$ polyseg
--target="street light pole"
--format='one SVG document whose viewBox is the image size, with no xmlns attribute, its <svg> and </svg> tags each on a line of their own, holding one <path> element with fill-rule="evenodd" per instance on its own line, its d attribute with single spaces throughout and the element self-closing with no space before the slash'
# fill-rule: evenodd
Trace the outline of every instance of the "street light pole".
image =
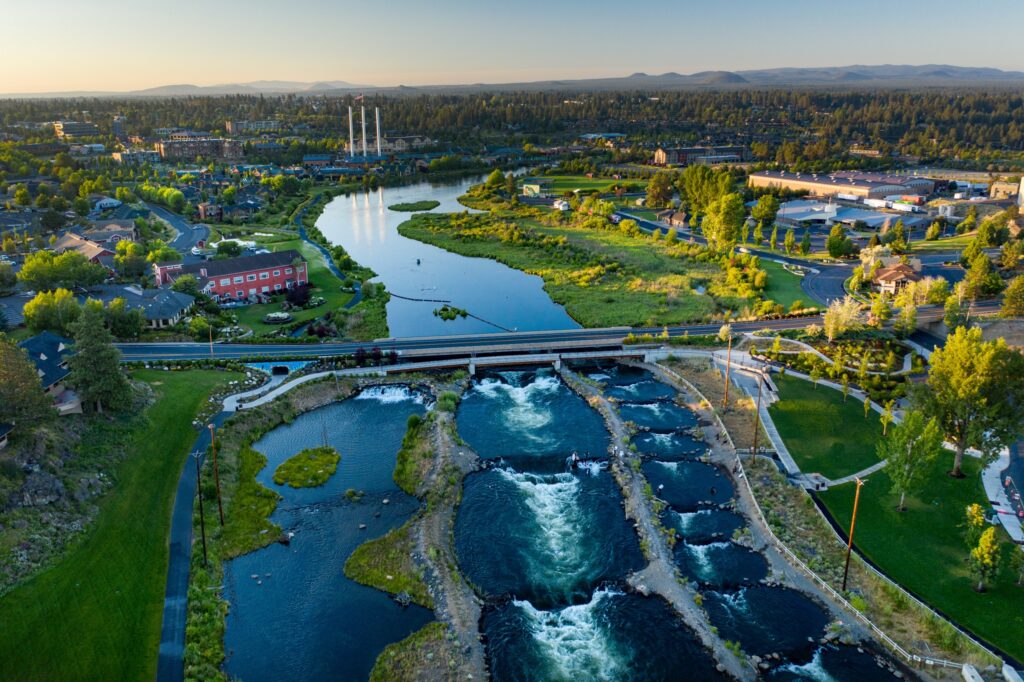
<svg viewBox="0 0 1024 682">
<path fill-rule="evenodd" d="M 211 440 L 211 448 L 213 456 L 213 466 L 218 505 L 219 519 L 221 527 L 225 526 L 222 502 L 221 489 L 219 479 L 218 451 L 215 439 L 215 427 L 213 423 L 209 423 L 208 428 L 210 432 Z"/>
<path fill-rule="evenodd" d="M 723 408 L 727 408 L 728 404 L 731 362 L 732 336 L 731 329 L 728 338 L 727 361 L 725 379 L 725 383 L 723 404 Z"/>
<path fill-rule="evenodd" d="M 855 497 L 852 514 L 846 554 L 844 572 L 842 586 L 842 591 L 846 592 L 848 573 L 852 548 L 857 513 L 861 488 L 864 484 L 863 480 L 859 478 L 856 481 L 856 488 Z"/>
<path fill-rule="evenodd" d="M 760 410 L 762 394 L 762 385 L 763 377 L 761 371 L 757 375 L 757 379 L 758 391 L 756 404 L 753 443 L 753 460 L 756 462 L 758 446 L 758 440 L 760 424 Z"/>
<path fill-rule="evenodd" d="M 199 507 L 203 553 L 204 567 L 208 565 L 207 548 L 205 529 L 205 524 L 203 502 L 203 496 L 201 488 L 200 465 L 200 454 L 198 450 L 192 454 L 194 455 L 196 466 L 197 486 L 197 490 L 199 501 Z"/>
</svg>

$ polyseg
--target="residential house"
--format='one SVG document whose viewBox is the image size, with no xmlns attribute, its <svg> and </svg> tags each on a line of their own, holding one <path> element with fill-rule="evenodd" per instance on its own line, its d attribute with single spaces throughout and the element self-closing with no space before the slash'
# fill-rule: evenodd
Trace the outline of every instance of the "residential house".
<svg viewBox="0 0 1024 682">
<path fill-rule="evenodd" d="M 125 204 L 114 209 L 107 220 L 134 220 L 138 218 L 148 219 L 151 212 L 148 208 L 141 208 Z"/>
<path fill-rule="evenodd" d="M 656 214 L 658 220 L 672 227 L 687 227 L 689 215 L 684 211 L 680 211 L 672 209 L 660 211 Z"/>
<path fill-rule="evenodd" d="M 258 201 L 254 199 L 248 199 L 221 207 L 222 218 L 226 220 L 228 219 L 241 218 L 245 219 L 250 217 L 261 210 L 262 204 Z"/>
<path fill-rule="evenodd" d="M 143 289 L 137 285 L 124 285 L 112 284 L 93 287 L 82 299 L 92 298 L 103 302 L 108 305 L 117 298 L 123 298 L 128 309 L 138 309 L 143 312 L 148 327 L 152 329 L 160 329 L 176 325 L 195 303 L 195 297 L 167 288 Z"/>
<path fill-rule="evenodd" d="M 882 293 L 894 294 L 913 282 L 921 281 L 922 276 L 909 265 L 902 263 L 897 263 L 892 265 L 886 266 L 878 269 L 873 278 L 874 283 Z"/>
<path fill-rule="evenodd" d="M 93 209 L 99 211 L 112 210 L 122 205 L 122 202 L 116 199 L 102 195 L 90 195 L 90 199 L 93 203 Z"/>
<path fill-rule="evenodd" d="M 58 239 L 52 247 L 54 252 L 61 254 L 71 250 L 83 255 L 89 262 L 112 267 L 114 251 L 98 243 L 89 240 L 78 234 L 71 232 L 67 232 Z"/>
<path fill-rule="evenodd" d="M 308 283 L 307 265 L 301 254 L 296 249 L 196 263 L 154 263 L 154 273 L 157 286 L 163 286 L 186 274 L 194 275 L 199 282 L 199 289 L 217 300 L 257 300 L 268 295 Z"/>
<path fill-rule="evenodd" d="M 112 247 L 120 241 L 128 241 L 133 242 L 138 241 L 139 233 L 133 220 L 102 220 L 100 221 L 93 221 L 93 225 L 81 231 L 81 236 L 94 243 L 104 246 L 108 245 Z"/>
<path fill-rule="evenodd" d="M 72 354 L 71 348 L 73 341 L 47 331 L 25 340 L 18 344 L 28 355 L 31 361 L 35 364 L 42 388 L 54 401 L 55 406 L 61 416 L 72 414 L 80 414 L 82 410 L 80 397 L 65 386 L 65 381 L 70 373 L 67 361 Z"/>
<path fill-rule="evenodd" d="M 223 215 L 223 210 L 221 206 L 213 202 L 202 202 L 197 205 L 199 220 L 214 220 L 218 221 L 222 219 Z"/>
</svg>

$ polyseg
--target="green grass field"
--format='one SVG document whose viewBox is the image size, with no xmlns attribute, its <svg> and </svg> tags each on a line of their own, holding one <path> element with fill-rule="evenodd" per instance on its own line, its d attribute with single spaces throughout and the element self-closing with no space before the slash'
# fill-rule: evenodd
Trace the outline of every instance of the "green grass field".
<svg viewBox="0 0 1024 682">
<path fill-rule="evenodd" d="M 760 266 L 768 275 L 767 285 L 764 291 L 765 297 L 783 305 L 788 310 L 794 302 L 801 301 L 806 308 L 816 305 L 814 301 L 801 287 L 801 278 L 785 270 L 781 264 L 761 258 Z"/>
<path fill-rule="evenodd" d="M 196 435 L 190 423 L 212 388 L 239 375 L 212 371 L 164 372 L 139 370 L 134 376 L 153 385 L 159 400 L 147 411 L 148 425 L 136 434 L 130 456 L 117 469 L 115 489 L 103 500 L 95 525 L 57 564 L 0 599 L 0 680 L 152 680 L 155 676 L 168 558 L 168 538 L 174 495 L 183 464 Z"/>
<path fill-rule="evenodd" d="M 964 463 L 965 479 L 952 479 L 946 473 L 952 466 L 952 453 L 943 453 L 933 466 L 919 493 L 907 499 L 908 511 L 896 512 L 898 497 L 891 492 L 890 481 L 884 469 L 870 476 L 861 491 L 855 535 L 856 546 L 888 575 L 960 625 L 1005 651 L 1018 660 L 1024 660 L 1024 588 L 1014 584 L 1016 577 L 1008 566 L 1011 552 L 1020 551 L 1007 541 L 1003 546 L 1001 574 L 985 593 L 975 593 L 966 562 L 967 550 L 962 533 L 965 506 L 976 502 L 988 507 L 979 476 L 980 461 L 967 457 Z M 849 527 L 854 493 L 853 484 L 833 488 L 819 496 L 842 527 Z M 1003 541 L 1009 539 L 1000 531 Z"/>
<path fill-rule="evenodd" d="M 795 461 L 804 473 L 819 473 L 831 479 L 837 479 L 855 473 L 878 462 L 875 444 L 882 431 L 878 414 L 873 411 L 865 420 L 862 402 L 852 397 L 844 404 L 841 392 L 824 386 L 815 387 L 811 382 L 793 377 L 774 377 L 779 389 L 780 401 L 768 408 L 774 423 Z"/>
<path fill-rule="evenodd" d="M 911 258 L 914 252 L 930 252 L 953 251 L 958 252 L 964 249 L 975 237 L 976 233 L 970 231 L 970 233 L 932 241 L 926 241 L 922 239 L 917 239 L 911 243 Z"/>
<path fill-rule="evenodd" d="M 306 310 L 290 311 L 296 321 L 307 321 L 318 317 L 330 310 L 334 310 L 342 306 L 352 298 L 353 294 L 340 291 L 341 282 L 329 269 L 321 252 L 307 243 L 299 239 L 266 244 L 273 251 L 296 249 L 305 257 L 308 263 L 309 280 L 314 290 L 312 295 L 326 298 L 326 304 Z M 261 319 L 268 313 L 281 311 L 281 305 L 277 303 L 250 305 L 235 310 L 239 325 L 252 328 L 257 335 L 265 334 L 280 329 L 280 325 L 265 324 Z"/>
<path fill-rule="evenodd" d="M 522 179 L 520 183 L 541 180 L 547 181 L 548 190 L 549 194 L 561 195 L 578 189 L 586 191 L 595 190 L 606 191 L 619 181 L 609 178 L 598 177 L 588 178 L 583 175 L 550 175 L 537 178 L 529 177 Z M 633 181 L 641 184 L 640 181 Z"/>
</svg>

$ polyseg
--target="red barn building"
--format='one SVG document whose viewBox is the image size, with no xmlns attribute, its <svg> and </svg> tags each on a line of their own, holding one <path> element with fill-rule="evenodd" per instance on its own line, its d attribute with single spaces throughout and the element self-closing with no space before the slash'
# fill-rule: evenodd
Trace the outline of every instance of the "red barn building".
<svg viewBox="0 0 1024 682">
<path fill-rule="evenodd" d="M 253 299 L 308 283 L 307 264 L 299 252 L 294 250 L 276 252 L 189 264 L 175 263 L 154 263 L 154 271 L 157 287 L 171 283 L 182 275 L 191 274 L 198 280 L 200 290 L 218 300 L 227 299 Z"/>
</svg>

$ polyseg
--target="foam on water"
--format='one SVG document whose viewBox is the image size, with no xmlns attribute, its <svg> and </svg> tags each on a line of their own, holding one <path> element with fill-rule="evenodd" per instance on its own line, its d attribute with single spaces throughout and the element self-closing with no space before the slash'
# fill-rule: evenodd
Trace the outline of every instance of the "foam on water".
<svg viewBox="0 0 1024 682">
<path fill-rule="evenodd" d="M 587 679 L 615 680 L 624 678 L 628 672 L 628 662 L 602 625 L 598 607 L 603 600 L 623 594 L 614 590 L 602 589 L 595 592 L 588 603 L 570 606 L 554 611 L 539 611 L 527 601 L 517 601 L 512 602 L 527 616 L 531 636 L 536 641 L 551 665 L 554 679 L 576 680 Z"/>
<path fill-rule="evenodd" d="M 533 516 L 540 532 L 538 537 L 541 553 L 537 558 L 538 568 L 556 575 L 567 575 L 575 573 L 584 562 L 580 554 L 584 547 L 582 533 L 588 526 L 579 502 L 580 482 L 572 473 L 545 475 L 520 473 L 507 469 L 500 469 L 499 473 L 515 485 L 522 494 L 525 504 Z"/>
<path fill-rule="evenodd" d="M 585 472 L 592 476 L 596 476 L 601 472 L 607 470 L 608 466 L 608 462 L 604 461 L 587 460 L 585 461 L 581 461 L 577 463 L 577 468 L 581 471 Z"/>
<path fill-rule="evenodd" d="M 611 376 L 607 374 L 603 373 L 594 373 L 586 375 L 588 378 L 595 381 L 604 382 L 610 380 Z"/>
<path fill-rule="evenodd" d="M 385 404 L 390 404 L 399 403 L 405 401 L 411 401 L 417 404 L 424 404 L 424 398 L 422 394 L 410 390 L 409 387 L 402 385 L 383 385 L 369 387 L 363 390 L 353 398 L 356 400 L 373 400 Z"/>
<path fill-rule="evenodd" d="M 815 650 L 812 660 L 800 666 L 794 663 L 789 663 L 779 667 L 776 672 L 787 672 L 798 678 L 818 682 L 836 682 L 836 678 L 834 677 L 825 669 L 822 654 L 822 649 Z"/>
<path fill-rule="evenodd" d="M 669 509 L 670 513 L 674 515 L 678 520 L 680 529 L 684 534 L 693 530 L 694 525 L 696 518 L 702 515 L 710 515 L 713 511 L 709 509 L 704 509 L 692 512 L 679 512 L 673 509 Z"/>
<path fill-rule="evenodd" d="M 530 383 L 520 386 L 515 381 L 524 373 L 518 372 L 505 372 L 500 375 L 510 381 L 489 378 L 485 378 L 476 384 L 473 390 L 490 399 L 505 400 L 510 404 L 505 411 L 507 422 L 526 438 L 537 441 L 544 441 L 548 438 L 538 431 L 552 422 L 553 415 L 550 409 L 539 403 L 538 397 L 555 393 L 562 387 L 559 379 L 554 376 L 539 374 Z"/>
<path fill-rule="evenodd" d="M 686 544 L 687 551 L 696 559 L 697 563 L 701 569 L 706 569 L 700 572 L 705 573 L 713 568 L 710 557 L 710 554 L 717 549 L 723 549 L 729 547 L 732 543 L 724 541 L 705 544 L 692 545 Z"/>
</svg>

